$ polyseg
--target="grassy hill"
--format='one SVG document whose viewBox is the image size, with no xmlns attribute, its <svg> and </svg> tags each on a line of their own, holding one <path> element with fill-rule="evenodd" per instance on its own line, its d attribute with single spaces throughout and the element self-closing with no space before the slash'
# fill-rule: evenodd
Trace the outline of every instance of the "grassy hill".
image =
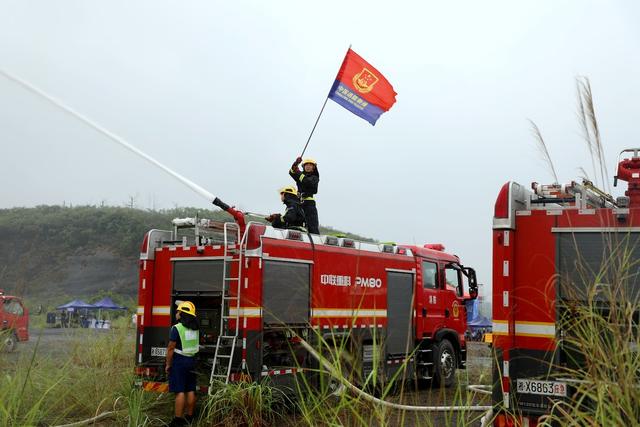
<svg viewBox="0 0 640 427">
<path fill-rule="evenodd" d="M 225 212 L 191 208 L 181 208 L 157 211 L 150 211 L 119 207 L 81 206 L 77 207 L 39 206 L 34 208 L 0 209 L 0 289 L 38 301 L 45 300 L 55 303 L 77 297 L 88 298 L 106 294 L 131 298 L 137 293 L 137 262 L 140 244 L 145 233 L 151 228 L 170 229 L 172 218 L 197 216 L 212 219 L 230 219 Z M 338 233 L 337 229 L 323 228 L 322 233 Z M 350 237 L 363 240 L 368 239 L 346 233 Z"/>
</svg>

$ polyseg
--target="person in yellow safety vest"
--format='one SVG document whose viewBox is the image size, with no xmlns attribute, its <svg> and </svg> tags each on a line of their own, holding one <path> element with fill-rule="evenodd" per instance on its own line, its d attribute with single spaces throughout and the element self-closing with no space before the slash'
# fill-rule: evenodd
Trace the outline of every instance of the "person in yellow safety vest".
<svg viewBox="0 0 640 427">
<path fill-rule="evenodd" d="M 165 371 L 169 376 L 169 391 L 175 393 L 175 416 L 171 422 L 170 426 L 186 425 L 192 421 L 196 400 L 195 390 L 196 390 L 195 357 L 199 350 L 199 326 L 196 316 L 195 305 L 189 301 L 182 301 L 178 305 L 175 317 L 178 322 L 171 328 L 166 357 Z"/>
<path fill-rule="evenodd" d="M 318 214 L 314 197 L 318 190 L 319 174 L 316 161 L 310 158 L 304 159 L 298 157 L 293 164 L 289 172 L 290 175 L 296 182 L 301 203 L 305 216 L 305 221 L 308 231 L 313 234 L 319 234 L 319 223 Z M 302 171 L 299 170 L 299 163 L 302 163 Z"/>
</svg>

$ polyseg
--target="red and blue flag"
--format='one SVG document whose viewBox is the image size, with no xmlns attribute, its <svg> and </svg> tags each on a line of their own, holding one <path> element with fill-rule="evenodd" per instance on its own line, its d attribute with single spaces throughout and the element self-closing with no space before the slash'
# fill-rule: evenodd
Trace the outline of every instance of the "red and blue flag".
<svg viewBox="0 0 640 427">
<path fill-rule="evenodd" d="M 397 95 L 392 86 L 380 72 L 352 50 L 349 49 L 342 64 L 328 97 L 348 110 L 374 125 L 382 113 L 388 111 L 396 101 L 395 96 Z"/>
</svg>

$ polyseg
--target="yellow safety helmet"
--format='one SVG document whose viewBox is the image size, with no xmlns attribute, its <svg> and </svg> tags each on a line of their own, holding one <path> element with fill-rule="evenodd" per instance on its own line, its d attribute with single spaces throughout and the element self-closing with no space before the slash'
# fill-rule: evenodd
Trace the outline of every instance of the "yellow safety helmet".
<svg viewBox="0 0 640 427">
<path fill-rule="evenodd" d="M 177 310 L 191 315 L 194 316 L 196 315 L 196 311 L 195 306 L 192 302 L 188 301 L 182 301 L 184 302 L 180 302 L 177 308 Z"/>
<path fill-rule="evenodd" d="M 302 161 L 302 165 L 304 168 L 304 165 L 309 164 L 309 163 L 315 165 L 313 166 L 317 166 L 317 162 L 315 160 L 311 158 L 307 158 Z"/>
<path fill-rule="evenodd" d="M 295 187 L 291 186 L 284 186 L 286 187 L 282 187 L 279 191 L 280 194 L 285 193 L 291 194 L 297 196 L 297 190 Z"/>
</svg>

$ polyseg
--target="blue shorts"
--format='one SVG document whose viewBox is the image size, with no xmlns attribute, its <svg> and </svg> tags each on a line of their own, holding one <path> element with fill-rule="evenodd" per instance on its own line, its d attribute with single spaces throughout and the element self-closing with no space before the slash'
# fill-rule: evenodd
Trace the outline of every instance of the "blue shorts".
<svg viewBox="0 0 640 427">
<path fill-rule="evenodd" d="M 174 353 L 172 364 L 169 374 L 169 391 L 175 393 L 196 391 L 196 383 L 195 362 L 194 357 L 187 357 Z"/>
</svg>

